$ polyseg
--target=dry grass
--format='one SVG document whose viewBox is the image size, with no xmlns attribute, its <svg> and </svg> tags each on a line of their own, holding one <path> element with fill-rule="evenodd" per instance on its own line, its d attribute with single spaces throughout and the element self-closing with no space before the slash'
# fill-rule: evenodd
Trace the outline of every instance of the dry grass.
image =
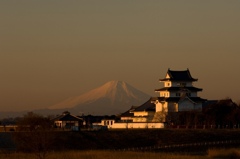
<svg viewBox="0 0 240 159">
<path fill-rule="evenodd" d="M 211 158 L 217 158 L 226 159 L 224 158 L 230 159 L 228 158 L 233 159 L 240 159 L 240 149 L 233 148 L 231 149 L 210 149 L 208 152 L 208 157 Z"/>
<path fill-rule="evenodd" d="M 236 158 L 240 158 L 240 149 L 212 149 L 208 151 L 208 155 L 204 156 L 192 155 L 183 155 L 167 153 L 163 153 L 143 152 L 133 152 L 125 151 L 127 152 L 113 151 L 73 151 L 57 152 L 53 152 L 49 153 L 46 159 L 129 159 L 127 158 L 136 159 L 163 159 L 161 158 L 168 159 L 211 159 L 220 158 L 227 159 L 231 158 L 235 159 Z M 4 153 L 0 153 L 0 159 L 33 159 L 37 157 L 33 155 L 35 154 L 21 153 L 9 153 L 11 154 Z"/>
<path fill-rule="evenodd" d="M 171 159 L 201 159 L 201 157 L 199 156 L 187 156 L 181 155 L 160 153 L 144 152 L 122 152 L 104 151 L 88 151 L 84 152 L 73 152 L 69 157 L 67 153 L 65 157 L 60 159 L 76 158 L 91 159 L 129 159 L 127 158 L 136 159 L 156 159 L 160 158 Z M 60 153 L 60 155 L 59 158 L 61 155 Z M 58 158 L 57 156 L 56 159 Z"/>
<path fill-rule="evenodd" d="M 202 156 L 195 156 L 179 155 L 167 153 L 163 153 L 143 152 L 125 152 L 107 151 L 69 151 L 65 152 L 53 152 L 48 154 L 47 159 L 129 159 L 127 158 L 136 159 L 156 159 L 160 158 L 171 159 L 204 159 L 204 157 Z M 33 155 L 35 154 L 19 153 L 13 153 L 9 154 L 0 154 L 0 159 L 32 159 L 37 158 Z"/>
</svg>

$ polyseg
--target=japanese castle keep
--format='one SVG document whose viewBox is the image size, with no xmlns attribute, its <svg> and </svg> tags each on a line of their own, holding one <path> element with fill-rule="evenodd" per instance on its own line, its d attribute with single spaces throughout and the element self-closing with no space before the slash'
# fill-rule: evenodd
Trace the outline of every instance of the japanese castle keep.
<svg viewBox="0 0 240 159">
<path fill-rule="evenodd" d="M 121 117 L 122 121 L 139 122 L 165 122 L 166 115 L 171 112 L 190 111 L 194 110 L 195 111 L 202 111 L 203 102 L 207 100 L 198 97 L 198 92 L 203 90 L 201 88 L 197 88 L 193 86 L 193 82 L 198 80 L 192 77 L 189 70 L 178 71 L 174 71 L 169 69 L 166 74 L 165 78 L 159 80 L 163 83 L 164 87 L 159 89 L 156 89 L 155 92 L 159 93 L 159 97 L 151 97 L 148 101 L 143 104 L 139 106 L 132 106 L 131 109 L 124 113 L 123 113 Z"/>
<path fill-rule="evenodd" d="M 189 69 L 182 71 L 173 71 L 169 69 L 165 77 L 165 78 L 159 80 L 164 83 L 164 87 L 160 89 L 157 89 L 154 91 L 159 93 L 159 97 L 155 98 L 152 98 L 156 106 L 156 112 L 162 111 L 169 112 L 189 111 L 192 110 L 202 110 L 202 104 L 205 100 L 199 97 L 198 96 L 198 92 L 203 90 L 201 88 L 197 88 L 193 86 L 193 82 L 196 82 L 198 79 L 193 78 L 190 73 Z"/>
</svg>

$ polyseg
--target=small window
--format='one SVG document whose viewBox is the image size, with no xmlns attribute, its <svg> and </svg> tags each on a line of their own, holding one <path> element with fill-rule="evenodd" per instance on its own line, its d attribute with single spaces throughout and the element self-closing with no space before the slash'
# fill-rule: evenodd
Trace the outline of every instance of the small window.
<svg viewBox="0 0 240 159">
<path fill-rule="evenodd" d="M 180 93 L 176 93 L 176 96 L 180 96 Z"/>
<path fill-rule="evenodd" d="M 186 85 L 186 83 L 179 83 L 179 84 L 181 87 L 185 87 Z"/>
<path fill-rule="evenodd" d="M 187 96 L 191 97 L 191 93 L 187 93 Z"/>
</svg>

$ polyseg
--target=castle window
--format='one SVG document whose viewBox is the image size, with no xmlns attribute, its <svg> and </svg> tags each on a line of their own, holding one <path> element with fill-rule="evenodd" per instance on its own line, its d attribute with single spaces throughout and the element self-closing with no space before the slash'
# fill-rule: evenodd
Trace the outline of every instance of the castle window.
<svg viewBox="0 0 240 159">
<path fill-rule="evenodd" d="M 190 98 L 191 94 L 192 93 L 187 93 L 187 97 L 188 95 Z"/>
<path fill-rule="evenodd" d="M 179 84 L 181 87 L 185 87 L 186 85 L 186 83 L 179 83 Z"/>
</svg>

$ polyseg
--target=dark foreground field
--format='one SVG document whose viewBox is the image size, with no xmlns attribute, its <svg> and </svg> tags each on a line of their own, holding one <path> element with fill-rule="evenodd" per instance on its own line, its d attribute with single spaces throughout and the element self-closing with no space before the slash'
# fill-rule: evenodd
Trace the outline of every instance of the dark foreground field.
<svg viewBox="0 0 240 159">
<path fill-rule="evenodd" d="M 160 152 L 162 153 L 150 152 L 141 152 L 121 151 L 123 152 L 115 151 L 93 150 L 77 151 L 67 151 L 49 152 L 44 159 L 114 159 L 161 159 L 213 159 L 239 159 L 240 157 L 240 149 L 210 149 L 206 155 L 192 155 L 186 154 L 170 153 L 166 153 Z M 12 153 L 0 153 L 0 159 L 32 159 L 36 158 L 37 159 L 39 158 L 35 154 L 31 153 L 14 152 Z"/>
<path fill-rule="evenodd" d="M 217 148 L 237 148 L 240 144 L 240 130 L 220 130 L 213 129 L 211 130 L 207 130 L 167 129 L 160 130 L 129 130 L 107 131 L 92 131 L 70 132 L 48 132 L 48 135 L 51 135 L 51 141 L 48 146 L 48 151 L 67 151 L 90 150 L 125 151 L 133 151 L 144 152 L 148 151 L 155 152 L 168 152 L 173 153 L 178 152 L 191 153 L 195 154 L 197 153 L 202 154 L 206 153 L 208 149 Z M 16 135 L 22 133 L 26 134 L 26 132 L 7 132 L 5 133 L 0 133 L 0 149 L 6 151 L 19 151 L 23 150 L 22 147 L 18 147 L 18 144 L 15 144 L 15 139 Z M 30 143 L 34 139 L 38 140 L 38 136 L 33 139 L 28 141 Z"/>
<path fill-rule="evenodd" d="M 56 139 L 61 143 L 66 143 L 59 145 L 58 149 L 66 149 L 77 150 L 82 149 L 89 150 L 109 150 L 134 149 L 155 148 L 159 147 L 163 151 L 171 149 L 171 145 L 179 146 L 181 152 L 181 145 L 189 150 L 189 146 L 194 149 L 194 147 L 190 144 L 197 144 L 201 147 L 234 147 L 239 145 L 240 137 L 240 130 L 203 130 L 188 130 L 164 129 L 162 130 L 130 130 L 108 131 L 101 131 L 85 132 L 87 131 L 76 133 L 78 132 L 59 132 Z M 223 141 L 237 141 L 230 143 L 226 143 Z M 216 145 L 212 144 L 216 142 Z M 165 148 L 163 146 L 169 146 Z M 177 148 L 172 149 L 178 149 Z"/>
</svg>

